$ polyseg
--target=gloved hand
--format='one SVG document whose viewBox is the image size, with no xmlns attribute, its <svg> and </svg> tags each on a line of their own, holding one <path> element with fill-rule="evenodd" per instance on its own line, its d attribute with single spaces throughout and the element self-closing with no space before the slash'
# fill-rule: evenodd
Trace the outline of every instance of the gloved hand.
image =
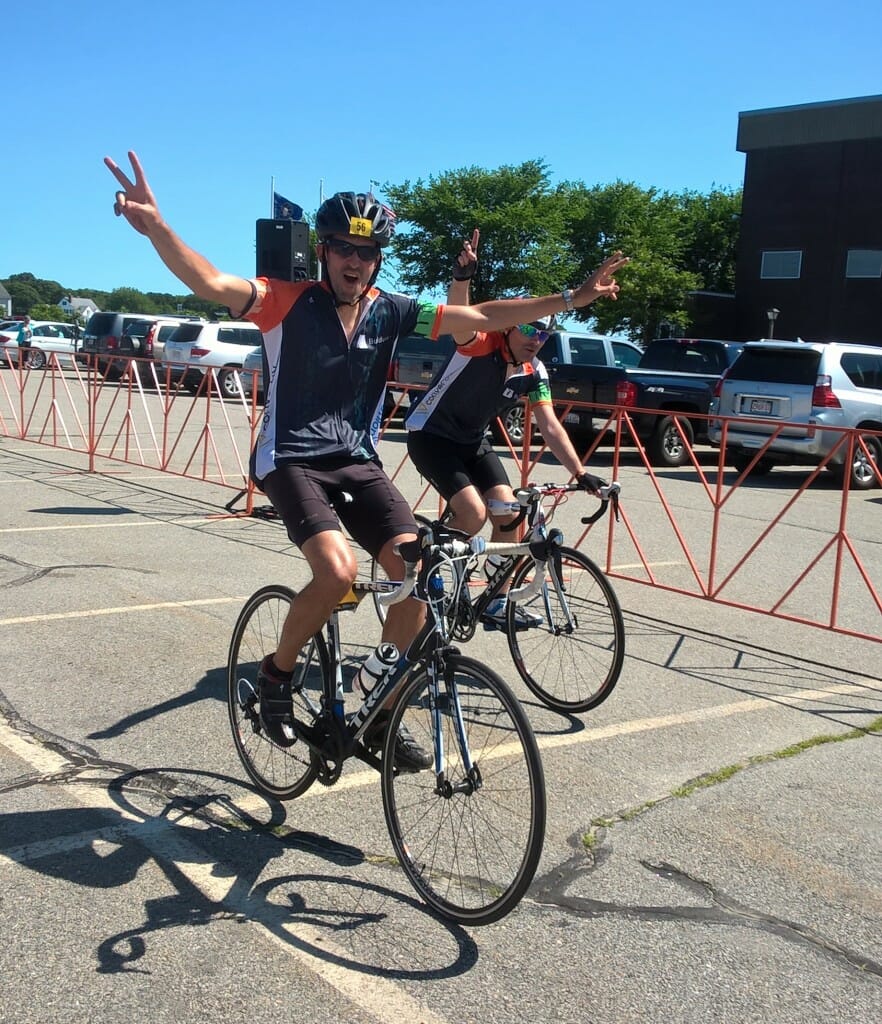
<svg viewBox="0 0 882 1024">
<path fill-rule="evenodd" d="M 600 497 L 600 488 L 608 485 L 606 481 L 584 470 L 577 479 L 579 488 Z"/>
<path fill-rule="evenodd" d="M 475 275 L 477 268 L 477 251 L 480 234 L 478 229 L 475 229 L 471 240 L 465 241 L 461 252 L 457 258 L 457 262 L 453 269 L 453 278 L 458 281 L 469 280 Z"/>
</svg>

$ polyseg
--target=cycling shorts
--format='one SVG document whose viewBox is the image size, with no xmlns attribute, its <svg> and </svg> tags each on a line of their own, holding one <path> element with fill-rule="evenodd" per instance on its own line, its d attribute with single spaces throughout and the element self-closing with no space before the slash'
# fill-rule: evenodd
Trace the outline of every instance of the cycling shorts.
<svg viewBox="0 0 882 1024">
<path fill-rule="evenodd" d="M 474 485 L 482 495 L 495 486 L 509 485 L 507 474 L 489 439 L 485 437 L 478 443 L 461 444 L 423 430 L 410 430 L 407 435 L 408 451 L 413 464 L 446 501 L 469 485 Z"/>
<path fill-rule="evenodd" d="M 283 463 L 264 479 L 263 488 L 285 525 L 290 540 L 300 548 L 308 539 L 322 532 L 332 530 L 341 531 L 341 522 L 355 542 L 375 558 L 390 539 L 405 534 L 416 534 L 417 529 L 411 508 L 386 475 L 378 462 L 343 459 L 325 459 L 310 463 Z M 351 501 L 343 500 L 349 494 Z"/>
</svg>

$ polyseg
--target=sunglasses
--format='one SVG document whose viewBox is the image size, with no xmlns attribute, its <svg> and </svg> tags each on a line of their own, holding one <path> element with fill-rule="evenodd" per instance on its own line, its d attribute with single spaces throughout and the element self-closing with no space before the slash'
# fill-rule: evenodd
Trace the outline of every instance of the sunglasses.
<svg viewBox="0 0 882 1024">
<path fill-rule="evenodd" d="M 519 324 L 515 328 L 526 337 L 531 338 L 536 338 L 540 344 L 544 344 L 550 336 L 550 332 L 536 327 L 531 324 Z"/>
<path fill-rule="evenodd" d="M 328 238 L 323 241 L 324 245 L 339 255 L 343 258 L 349 258 L 354 252 L 362 262 L 371 262 L 377 259 L 380 251 L 378 246 L 374 245 L 357 245 L 350 242 L 334 238 Z"/>
</svg>

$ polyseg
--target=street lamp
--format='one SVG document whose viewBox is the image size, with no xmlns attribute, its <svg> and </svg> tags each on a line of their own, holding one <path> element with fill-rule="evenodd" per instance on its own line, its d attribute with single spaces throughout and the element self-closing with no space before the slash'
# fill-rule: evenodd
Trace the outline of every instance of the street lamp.
<svg viewBox="0 0 882 1024">
<path fill-rule="evenodd" d="M 766 314 L 768 319 L 769 329 L 768 335 L 769 339 L 774 339 L 774 334 L 775 322 L 780 313 L 780 309 L 774 308 L 769 309 Z"/>
</svg>

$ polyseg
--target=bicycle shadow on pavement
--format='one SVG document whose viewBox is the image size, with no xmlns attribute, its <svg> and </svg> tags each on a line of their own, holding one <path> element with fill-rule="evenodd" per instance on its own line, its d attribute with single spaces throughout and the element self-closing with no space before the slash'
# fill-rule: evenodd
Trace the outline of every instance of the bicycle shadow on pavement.
<svg viewBox="0 0 882 1024">
<path fill-rule="evenodd" d="M 393 871 L 404 887 L 407 880 L 392 858 L 337 841 L 325 835 L 283 827 L 285 806 L 263 795 L 259 798 L 270 813 L 261 821 L 241 806 L 254 803 L 254 792 L 222 774 L 183 769 L 129 770 L 110 779 L 105 790 L 118 807 L 57 808 L 0 814 L 0 854 L 32 872 L 100 891 L 136 886 L 143 867 L 153 861 L 173 889 L 168 895 L 143 899 L 144 919 L 101 940 L 95 951 L 98 973 L 151 973 L 147 938 L 152 932 L 232 920 L 259 924 L 282 942 L 320 960 L 377 977 L 420 980 L 453 977 L 469 971 L 478 960 L 477 945 L 460 926 L 438 919 L 413 896 L 373 879 L 355 876 L 354 871 Z M 420 922 L 402 928 L 401 910 L 416 912 Z M 315 871 L 314 860 L 335 865 L 337 872 Z M 236 800 L 215 788 L 241 789 Z M 101 907 L 94 905 L 94 919 L 100 923 Z M 132 905 L 142 903 L 134 887 Z M 273 863 L 285 870 L 267 874 Z M 403 944 L 402 935 L 415 936 Z"/>
</svg>

